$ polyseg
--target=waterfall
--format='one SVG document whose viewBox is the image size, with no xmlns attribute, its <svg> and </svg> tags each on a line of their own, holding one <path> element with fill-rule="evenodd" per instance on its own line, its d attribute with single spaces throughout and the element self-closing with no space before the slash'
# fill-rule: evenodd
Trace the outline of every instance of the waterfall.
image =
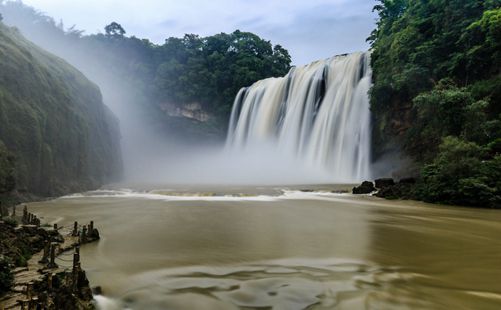
<svg viewBox="0 0 501 310">
<path fill-rule="evenodd" d="M 226 145 L 227 150 L 231 152 L 241 152 L 254 151 L 264 145 L 272 146 L 279 157 L 292 157 L 310 167 L 328 172 L 335 181 L 356 181 L 370 177 L 371 136 L 370 131 L 370 116 L 368 92 L 371 86 L 370 54 L 367 52 L 338 56 L 312 63 L 302 67 L 293 67 L 285 77 L 261 80 L 249 87 L 241 89 L 236 97 L 231 115 Z"/>
</svg>

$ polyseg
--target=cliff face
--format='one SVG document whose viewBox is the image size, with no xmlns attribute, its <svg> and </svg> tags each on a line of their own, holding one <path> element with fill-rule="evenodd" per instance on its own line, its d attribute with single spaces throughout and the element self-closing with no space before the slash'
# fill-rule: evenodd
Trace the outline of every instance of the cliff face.
<svg viewBox="0 0 501 310">
<path fill-rule="evenodd" d="M 48 53 L 22 37 L 15 28 L 9 28 L 0 23 L 0 144 L 4 144 L 9 153 L 15 157 L 15 178 L 18 189 L 43 196 L 49 196 L 95 188 L 120 176 L 122 167 L 118 121 L 111 112 L 102 102 L 100 90 L 77 70 L 61 59 Z"/>
</svg>

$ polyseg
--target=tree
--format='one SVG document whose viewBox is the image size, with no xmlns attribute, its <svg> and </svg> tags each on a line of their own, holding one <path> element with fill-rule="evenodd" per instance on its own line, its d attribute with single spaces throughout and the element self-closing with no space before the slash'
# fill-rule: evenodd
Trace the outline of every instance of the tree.
<svg viewBox="0 0 501 310">
<path fill-rule="evenodd" d="M 112 22 L 112 23 L 106 26 L 105 25 L 105 30 L 106 36 L 111 37 L 118 37 L 122 38 L 126 33 L 126 32 L 121 25 L 115 22 Z"/>
</svg>

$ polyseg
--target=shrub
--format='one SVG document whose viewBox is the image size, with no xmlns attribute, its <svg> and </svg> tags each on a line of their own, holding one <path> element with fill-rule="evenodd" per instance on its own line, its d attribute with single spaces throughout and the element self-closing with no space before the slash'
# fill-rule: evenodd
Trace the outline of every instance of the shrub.
<svg viewBox="0 0 501 310">
<path fill-rule="evenodd" d="M 432 202 L 483 207 L 497 208 L 501 208 L 501 156 L 497 155 L 492 158 L 488 158 L 486 150 L 475 143 L 465 141 L 456 137 L 446 137 L 440 146 L 438 155 L 432 164 L 424 166 L 421 173 L 422 177 L 416 188 L 416 197 L 425 201 Z"/>
<path fill-rule="evenodd" d="M 8 259 L 2 256 L 0 256 L 0 296 L 7 292 L 11 287 L 13 282 L 13 276 L 11 272 L 11 268 L 10 263 Z"/>
</svg>

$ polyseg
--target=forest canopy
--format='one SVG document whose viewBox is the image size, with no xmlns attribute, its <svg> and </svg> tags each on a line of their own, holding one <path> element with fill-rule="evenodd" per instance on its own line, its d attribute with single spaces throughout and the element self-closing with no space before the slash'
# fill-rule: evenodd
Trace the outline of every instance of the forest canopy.
<svg viewBox="0 0 501 310">
<path fill-rule="evenodd" d="M 218 127 L 224 132 L 229 116 L 234 97 L 240 88 L 249 86 L 260 79 L 285 75 L 290 69 L 291 58 L 287 50 L 252 33 L 237 30 L 232 33 L 221 33 L 205 37 L 194 34 L 187 34 L 180 38 L 168 37 L 163 44 L 155 44 L 148 40 L 126 35 L 126 29 L 117 22 L 112 22 L 104 27 L 104 33 L 86 35 L 74 26 L 66 28 L 62 22 L 56 23 L 54 19 L 20 2 L 0 1 L 0 13 L 5 17 L 5 23 L 18 27 L 31 40 L 57 54 L 77 58 L 91 58 L 92 66 L 106 70 L 114 80 L 122 81 L 126 88 L 133 86 L 140 95 L 135 99 L 137 104 L 154 110 L 153 115 L 163 111 L 165 104 L 181 107 L 187 104 L 197 103 L 214 118 L 214 126 Z M 70 62 L 77 63 L 79 59 L 71 59 Z"/>
<path fill-rule="evenodd" d="M 373 49 L 372 62 L 374 73 L 374 83 L 371 93 L 371 107 L 375 118 L 374 143 L 378 155 L 385 153 L 384 145 L 402 145 L 403 149 L 421 168 L 414 198 L 423 199 L 427 201 L 493 207 L 501 207 L 500 159 L 501 115 L 501 0 L 439 0 L 421 1 L 399 0 L 380 0 L 374 9 L 379 15 L 378 25 L 369 38 Z"/>
</svg>

